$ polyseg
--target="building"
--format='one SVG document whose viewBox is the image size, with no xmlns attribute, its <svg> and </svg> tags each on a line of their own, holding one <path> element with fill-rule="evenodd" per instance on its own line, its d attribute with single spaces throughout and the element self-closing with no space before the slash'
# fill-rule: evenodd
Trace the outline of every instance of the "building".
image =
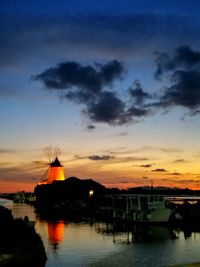
<svg viewBox="0 0 200 267">
<path fill-rule="evenodd" d="M 65 180 L 64 173 L 64 169 L 63 164 L 62 166 L 57 156 L 49 165 L 49 167 L 46 174 L 44 178 L 40 183 L 39 181 L 39 185 L 44 184 L 50 184 L 55 181 L 63 181 Z"/>
</svg>

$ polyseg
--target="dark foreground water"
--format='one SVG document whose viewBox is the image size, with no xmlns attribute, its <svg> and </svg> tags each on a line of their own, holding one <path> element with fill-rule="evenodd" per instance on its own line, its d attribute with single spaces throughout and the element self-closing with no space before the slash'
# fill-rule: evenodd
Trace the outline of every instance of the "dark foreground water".
<svg viewBox="0 0 200 267">
<path fill-rule="evenodd" d="M 159 267 L 182 263 L 200 262 L 200 233 L 187 233 L 187 239 L 182 231 L 176 231 L 172 234 L 167 228 L 161 227 L 152 227 L 138 234 L 134 234 L 125 232 L 113 232 L 113 225 L 93 221 L 74 223 L 62 220 L 55 222 L 47 221 L 43 221 L 36 215 L 32 206 L 24 204 L 14 204 L 10 201 L 0 199 L 0 203 L 11 209 L 14 217 L 17 218 L 28 215 L 30 220 L 36 221 L 35 228 L 40 235 L 44 243 L 48 259 L 46 263 L 45 267 L 58 267 L 93 266 L 97 267 L 100 266 L 114 267 L 119 266 L 146 267 Z"/>
</svg>

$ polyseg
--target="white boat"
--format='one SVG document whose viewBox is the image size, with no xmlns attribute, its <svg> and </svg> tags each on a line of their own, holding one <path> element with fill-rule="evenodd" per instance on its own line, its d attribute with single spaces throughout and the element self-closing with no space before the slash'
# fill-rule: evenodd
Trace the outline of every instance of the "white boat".
<svg viewBox="0 0 200 267">
<path fill-rule="evenodd" d="M 113 198 L 113 218 L 115 219 L 119 219 L 131 221 L 136 222 L 162 223 L 167 223 L 169 220 L 172 211 L 168 208 L 166 208 L 165 203 L 165 199 L 162 195 L 158 195 L 128 194 L 120 194 L 118 195 L 114 195 Z"/>
</svg>

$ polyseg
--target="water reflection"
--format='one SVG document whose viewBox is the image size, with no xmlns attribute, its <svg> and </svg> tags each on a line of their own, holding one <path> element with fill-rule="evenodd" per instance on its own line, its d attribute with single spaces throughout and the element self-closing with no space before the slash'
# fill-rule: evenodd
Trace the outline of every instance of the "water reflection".
<svg viewBox="0 0 200 267">
<path fill-rule="evenodd" d="M 45 267 L 56 267 L 103 266 L 118 266 L 157 267 L 190 262 L 196 262 L 200 261 L 199 251 L 200 241 L 200 230 L 195 229 L 195 235 L 192 228 L 185 228 L 184 231 L 176 229 L 170 229 L 164 226 L 146 225 L 135 225 L 128 226 L 124 224 L 115 224 L 92 221 L 79 221 L 74 222 L 63 220 L 54 221 L 50 220 L 42 220 L 36 215 L 33 207 L 25 204 L 12 204 L 9 202 L 7 207 L 12 209 L 14 217 L 23 217 L 28 214 L 30 220 L 36 220 L 35 230 L 40 234 L 45 246 L 48 259 Z"/>
<path fill-rule="evenodd" d="M 104 235 L 108 235 L 113 237 L 113 243 L 122 243 L 127 244 L 144 242 L 163 241 L 169 239 L 176 239 L 179 237 L 178 236 L 175 229 L 172 229 L 166 226 L 157 225 L 141 224 L 134 225 L 128 226 L 125 224 L 108 223 L 106 224 L 98 224 L 95 228 L 95 230 L 99 233 Z M 184 233 L 185 238 L 189 232 Z"/>
<path fill-rule="evenodd" d="M 57 250 L 59 245 L 63 239 L 64 231 L 64 220 L 59 220 L 61 221 L 51 221 L 47 222 L 48 226 L 48 232 L 49 242 L 52 244 L 55 251 Z"/>
</svg>

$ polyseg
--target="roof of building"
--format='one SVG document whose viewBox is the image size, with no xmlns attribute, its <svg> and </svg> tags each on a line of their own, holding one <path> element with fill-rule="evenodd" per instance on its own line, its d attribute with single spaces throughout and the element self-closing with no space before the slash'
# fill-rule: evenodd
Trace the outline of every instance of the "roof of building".
<svg viewBox="0 0 200 267">
<path fill-rule="evenodd" d="M 50 166 L 53 167 L 63 167 L 57 157 L 56 156 L 55 160 L 50 163 Z"/>
</svg>

